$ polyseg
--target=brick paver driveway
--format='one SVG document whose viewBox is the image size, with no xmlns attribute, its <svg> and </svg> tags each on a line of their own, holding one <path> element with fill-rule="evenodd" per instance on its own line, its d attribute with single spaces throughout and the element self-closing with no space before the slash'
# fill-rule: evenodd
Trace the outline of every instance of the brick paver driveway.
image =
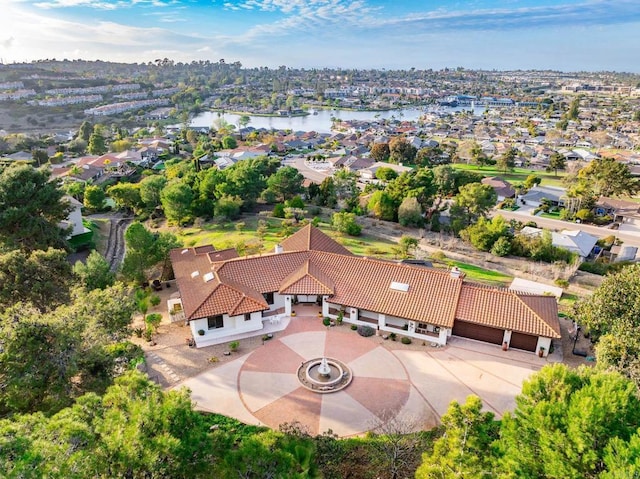
<svg viewBox="0 0 640 479">
<path fill-rule="evenodd" d="M 397 415 L 414 421 L 417 428 L 429 428 L 436 425 L 452 399 L 463 402 L 470 393 L 482 397 L 486 409 L 500 415 L 506 410 L 512 409 L 523 380 L 546 363 L 530 353 L 515 351 L 503 352 L 500 347 L 454 338 L 446 348 L 415 345 L 405 347 L 378 337 L 362 338 L 346 325 L 326 329 L 317 318 L 293 318 L 287 329 L 253 352 L 187 380 L 181 384 L 192 390 L 192 397 L 199 409 L 228 415 L 250 424 L 263 424 L 276 429 L 283 422 L 299 421 L 314 435 L 330 430 L 342 437 L 364 433 Z M 348 365 L 353 373 L 353 381 L 345 390 L 329 394 L 317 394 L 302 387 L 297 378 L 297 369 L 303 361 L 323 356 L 332 357 Z"/>
</svg>

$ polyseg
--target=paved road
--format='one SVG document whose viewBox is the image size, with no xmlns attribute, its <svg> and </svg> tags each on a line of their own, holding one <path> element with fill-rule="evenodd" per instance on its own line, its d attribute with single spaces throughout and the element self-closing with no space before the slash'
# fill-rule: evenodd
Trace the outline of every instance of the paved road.
<svg viewBox="0 0 640 479">
<path fill-rule="evenodd" d="M 558 220 L 535 216 L 525 213 L 513 212 L 504 210 L 492 211 L 492 214 L 499 214 L 507 219 L 515 219 L 523 222 L 534 221 L 538 226 L 554 230 L 561 230 L 566 229 L 570 230 L 579 229 L 585 232 L 601 238 L 609 236 L 613 234 L 621 240 L 627 245 L 640 247 L 640 235 L 637 233 L 614 230 L 602 227 L 568 222 Z"/>
<path fill-rule="evenodd" d="M 306 166 L 304 161 L 304 157 L 298 156 L 285 163 L 294 167 L 306 178 L 316 183 L 320 184 L 329 174 L 315 170 Z"/>
</svg>

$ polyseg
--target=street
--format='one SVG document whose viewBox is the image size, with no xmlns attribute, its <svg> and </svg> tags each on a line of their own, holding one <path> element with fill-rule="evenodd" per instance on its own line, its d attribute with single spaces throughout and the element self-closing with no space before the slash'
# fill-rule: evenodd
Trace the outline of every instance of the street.
<svg viewBox="0 0 640 479">
<path fill-rule="evenodd" d="M 525 223 L 529 221 L 534 221 L 538 226 L 553 230 L 574 230 L 578 229 L 598 237 L 603 238 L 613 234 L 627 245 L 640 247 L 640 234 L 631 232 L 621 231 L 590 225 L 580 224 L 568 222 L 531 215 L 527 212 L 500 210 L 492 210 L 491 215 L 499 214 L 506 219 L 514 219 Z"/>
</svg>

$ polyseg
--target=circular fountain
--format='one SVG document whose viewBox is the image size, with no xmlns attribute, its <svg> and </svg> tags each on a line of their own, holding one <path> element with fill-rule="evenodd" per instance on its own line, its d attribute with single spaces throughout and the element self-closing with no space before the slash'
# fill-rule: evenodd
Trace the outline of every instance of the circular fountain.
<svg viewBox="0 0 640 479">
<path fill-rule="evenodd" d="M 347 387 L 350 383 L 352 379 L 352 374 L 350 369 L 343 363 L 335 359 L 323 357 L 324 358 L 316 358 L 302 363 L 298 370 L 298 378 L 302 386 L 314 392 L 321 393 L 329 393 L 338 391 Z"/>
</svg>

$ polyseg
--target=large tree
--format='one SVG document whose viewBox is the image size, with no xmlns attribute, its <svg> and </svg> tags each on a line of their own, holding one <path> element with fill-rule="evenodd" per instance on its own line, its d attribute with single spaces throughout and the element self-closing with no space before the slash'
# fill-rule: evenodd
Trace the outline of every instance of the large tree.
<svg viewBox="0 0 640 479">
<path fill-rule="evenodd" d="M 455 198 L 454 203 L 450 210 L 451 214 L 451 221 L 454 231 L 459 232 L 460 230 L 469 226 L 483 216 L 495 205 L 497 198 L 495 191 L 492 187 L 478 183 L 470 183 L 460 188 L 458 194 Z"/>
<path fill-rule="evenodd" d="M 139 184 L 140 186 L 140 198 L 147 210 L 151 211 L 157 208 L 161 205 L 161 192 L 167 182 L 166 177 L 159 175 L 151 175 L 141 180 Z"/>
<path fill-rule="evenodd" d="M 58 181 L 50 181 L 50 173 L 45 170 L 35 169 L 29 165 L 19 164 L 13 164 L 0 170 L 0 243 L 6 248 L 19 248 L 29 251 L 36 249 L 63 248 L 67 247 L 66 238 L 67 232 L 60 227 L 60 223 L 68 217 L 71 207 L 63 198 L 64 194 Z"/>
<path fill-rule="evenodd" d="M 173 180 L 164 187 L 161 193 L 161 203 L 166 217 L 169 223 L 174 224 L 185 224 L 192 220 L 192 203 L 194 199 L 194 194 L 192 189 L 186 181 L 182 180 Z"/>
<path fill-rule="evenodd" d="M 284 166 L 268 178 L 267 183 L 268 188 L 283 202 L 299 193 L 303 192 L 303 183 L 304 179 L 303 175 L 298 172 L 298 170 L 290 166 Z"/>
<path fill-rule="evenodd" d="M 575 311 L 575 319 L 586 328 L 597 343 L 596 350 L 598 362 L 604 366 L 615 369 L 630 377 L 640 386 L 640 265 L 626 266 L 622 271 L 606 277 L 592 295 L 578 302 Z"/>
<path fill-rule="evenodd" d="M 370 157 L 374 160 L 378 162 L 385 162 L 389 160 L 390 154 L 389 143 L 375 143 L 371 148 L 370 153 Z"/>
<path fill-rule="evenodd" d="M 114 284 L 115 276 L 111 270 L 109 264 L 106 260 L 97 250 L 93 250 L 89 255 L 85 262 L 77 261 L 73 268 L 73 272 L 79 279 L 82 285 L 89 291 L 96 289 L 104 289 Z"/>
<path fill-rule="evenodd" d="M 578 185 L 582 185 L 596 197 L 601 196 L 632 195 L 636 193 L 640 190 L 640 181 L 635 177 L 631 173 L 628 165 L 617 161 L 611 158 L 602 158 L 591 162 L 579 171 L 576 180 Z"/>
<path fill-rule="evenodd" d="M 403 137 L 394 137 L 389 143 L 390 156 L 389 160 L 394 163 L 413 164 L 416 156 L 417 149 L 413 146 Z"/>
<path fill-rule="evenodd" d="M 497 439 L 499 429 L 492 413 L 482 412 L 482 401 L 476 396 L 472 395 L 468 397 L 465 404 L 461 405 L 456 402 L 452 402 L 442 420 L 444 435 L 435 442 L 431 453 L 424 454 L 422 464 L 416 472 L 416 479 L 453 479 L 458 478 L 481 479 L 495 477 L 494 457 L 491 453 L 492 442 Z"/>
<path fill-rule="evenodd" d="M 605 460 L 612 438 L 627 442 L 637 432 L 640 419 L 640 402 L 635 385 L 615 372 L 602 372 L 592 368 L 573 370 L 562 364 L 548 365 L 524 383 L 521 394 L 516 398 L 516 410 L 503 416 L 500 440 L 498 446 L 503 477 L 567 478 L 586 479 L 599 477 L 607 468 Z"/>
<path fill-rule="evenodd" d="M 46 250 L 36 250 L 29 253 L 21 250 L 13 250 L 0 255 L 0 307 L 7 308 L 17 302 L 30 303 L 40 311 L 44 311 L 54 308 L 68 300 L 72 281 L 71 267 L 67 259 L 67 253 L 63 250 L 50 249 Z"/>
<path fill-rule="evenodd" d="M 92 133 L 89 139 L 88 146 L 88 150 L 90 154 L 95 155 L 101 155 L 105 154 L 108 150 L 105 140 L 104 131 L 103 127 L 100 125 L 95 125 Z"/>
<path fill-rule="evenodd" d="M 79 290 L 71 303 L 59 307 L 52 311 L 44 313 L 24 303 L 18 303 L 0 313 L 0 382 L 3 386 L 0 390 L 0 413 L 41 411 L 54 412 L 67 405 L 76 397 L 84 392 L 102 390 L 116 373 L 120 360 L 126 363 L 136 351 L 135 346 L 121 343 L 128 334 L 128 328 L 133 310 L 130 291 L 119 285 L 107 289 L 88 292 Z"/>
<path fill-rule="evenodd" d="M 558 176 L 557 175 L 558 170 L 563 170 L 566 166 L 566 160 L 565 156 L 560 153 L 555 152 L 551 155 L 549 159 L 549 164 L 546 171 L 554 171 L 554 176 Z"/>
<path fill-rule="evenodd" d="M 133 281 L 144 282 L 147 278 L 147 274 L 150 268 L 163 261 L 165 270 L 168 266 L 168 259 L 169 251 L 173 248 L 180 247 L 180 244 L 172 233 L 152 233 L 139 222 L 133 222 L 125 232 L 126 252 L 122 267 L 122 272 L 126 279 Z"/>
<path fill-rule="evenodd" d="M 116 205 L 120 208 L 137 214 L 140 210 L 142 206 L 142 201 L 140 191 L 140 184 L 124 183 L 118 183 L 118 184 L 111 186 L 107 189 L 107 194 L 112 198 Z"/>
<path fill-rule="evenodd" d="M 128 478 L 207 478 L 213 462 L 214 445 L 204 416 L 194 410 L 187 390 L 164 392 L 140 372 L 128 372 L 116 380 L 103 396 L 88 394 L 79 398 L 74 405 L 50 417 L 41 414 L 23 415 L 0 421 L 0 474 L 5 477 L 72 479 L 117 477 Z"/>
</svg>

